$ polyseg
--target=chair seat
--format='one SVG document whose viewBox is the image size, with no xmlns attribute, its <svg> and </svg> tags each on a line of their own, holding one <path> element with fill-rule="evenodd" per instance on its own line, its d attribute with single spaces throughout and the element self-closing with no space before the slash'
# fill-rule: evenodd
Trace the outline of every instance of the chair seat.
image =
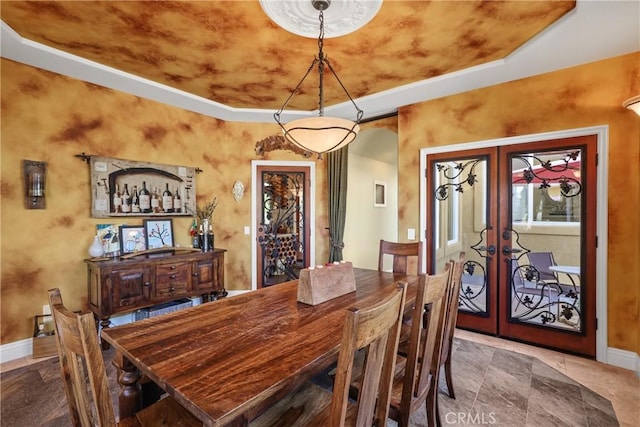
<svg viewBox="0 0 640 427">
<path fill-rule="evenodd" d="M 329 421 L 332 396 L 330 392 L 311 382 L 307 382 L 299 389 L 289 394 L 248 425 L 251 427 L 289 427 L 316 426 L 323 427 L 329 425 Z M 355 413 L 351 404 L 347 412 L 347 417 L 352 418 Z"/>
<path fill-rule="evenodd" d="M 170 397 L 166 397 L 136 413 L 135 417 L 130 417 L 117 423 L 119 427 L 154 427 L 158 426 L 177 427 L 200 427 L 204 424 L 196 418 L 174 399 Z"/>
</svg>

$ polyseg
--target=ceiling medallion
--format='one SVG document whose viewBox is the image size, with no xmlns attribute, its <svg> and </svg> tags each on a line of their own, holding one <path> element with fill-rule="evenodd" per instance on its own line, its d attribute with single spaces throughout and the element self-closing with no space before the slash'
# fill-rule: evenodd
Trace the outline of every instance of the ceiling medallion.
<svg viewBox="0 0 640 427">
<path fill-rule="evenodd" d="M 383 0 L 330 0 L 331 7 L 325 11 L 325 38 L 330 38 L 344 36 L 359 29 L 368 23 L 378 12 Z M 270 18 L 281 27 L 290 32 L 303 37 L 316 38 L 318 34 L 317 29 L 318 11 L 309 0 L 260 0 L 261 7 Z"/>
</svg>

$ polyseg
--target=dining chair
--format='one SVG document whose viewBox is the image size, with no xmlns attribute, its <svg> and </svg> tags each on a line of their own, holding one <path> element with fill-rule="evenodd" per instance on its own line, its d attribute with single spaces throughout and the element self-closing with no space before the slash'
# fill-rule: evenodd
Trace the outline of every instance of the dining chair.
<svg viewBox="0 0 640 427">
<path fill-rule="evenodd" d="M 399 426 L 408 426 L 411 415 L 424 405 L 426 409 L 428 426 L 440 425 L 438 417 L 437 404 L 438 383 L 445 329 L 448 298 L 451 293 L 450 289 L 453 282 L 454 267 L 451 261 L 445 265 L 444 270 L 440 273 L 432 275 L 421 275 L 418 286 L 406 360 L 400 360 L 398 364 L 404 364 L 404 369 L 395 375 L 390 404 L 389 417 L 397 421 Z M 429 305 L 429 314 L 425 325 L 423 307 Z"/>
<path fill-rule="evenodd" d="M 168 396 L 142 410 L 132 417 L 116 422 L 115 413 L 109 392 L 109 386 L 101 350 L 98 341 L 95 322 L 92 313 L 78 314 L 70 311 L 64 307 L 60 291 L 57 287 L 48 291 L 49 301 L 53 319 L 60 366 L 71 419 L 74 426 L 117 426 L 121 427 L 144 426 L 202 426 L 202 422 L 192 415 L 176 401 Z"/>
<path fill-rule="evenodd" d="M 556 264 L 552 252 L 529 252 L 527 255 L 529 263 L 538 273 L 538 285 L 541 286 L 545 283 L 549 283 L 558 284 L 558 278 L 556 274 L 548 268 Z"/>
<path fill-rule="evenodd" d="M 387 421 L 401 320 L 404 309 L 407 283 L 397 282 L 385 299 L 363 308 L 347 309 L 332 392 L 310 382 L 305 383 L 302 387 L 286 396 L 251 423 L 252 427 L 275 426 L 291 427 L 298 426 L 385 426 Z M 352 380 L 355 355 L 363 350 L 366 354 L 359 386 L 362 391 L 354 402 L 349 401 L 349 391 Z"/>
<path fill-rule="evenodd" d="M 445 375 L 448 393 L 451 398 L 455 400 L 455 392 L 453 384 L 453 379 L 451 364 L 451 349 L 453 342 L 454 333 L 457 321 L 459 302 L 459 296 L 464 268 L 465 260 L 465 252 L 460 252 L 458 260 L 451 260 L 452 264 L 451 283 L 448 290 L 449 294 L 447 298 L 447 304 L 445 316 L 445 327 L 440 364 L 443 368 Z"/>
<path fill-rule="evenodd" d="M 416 274 L 422 273 L 422 242 L 401 243 L 386 241 L 381 239 L 380 243 L 378 265 L 378 271 L 384 271 L 383 268 L 385 255 L 389 255 L 393 257 L 393 262 L 392 273 L 407 274 L 408 270 L 407 269 L 409 262 L 409 257 L 415 257 L 417 265 L 417 270 Z"/>
<path fill-rule="evenodd" d="M 518 309 L 522 303 L 529 309 L 540 307 L 544 304 L 549 305 L 557 303 L 559 294 L 561 291 L 557 283 L 549 283 L 542 281 L 537 281 L 533 283 L 526 278 L 529 266 L 520 266 L 517 259 L 511 258 L 511 272 L 510 283 L 512 295 L 517 301 L 514 311 Z M 543 301 L 546 296 L 547 302 Z"/>
</svg>

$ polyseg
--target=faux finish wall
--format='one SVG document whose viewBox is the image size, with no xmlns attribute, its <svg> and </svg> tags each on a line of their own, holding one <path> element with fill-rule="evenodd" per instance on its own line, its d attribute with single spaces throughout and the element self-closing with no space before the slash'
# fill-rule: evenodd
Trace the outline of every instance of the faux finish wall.
<svg viewBox="0 0 640 427">
<path fill-rule="evenodd" d="M 87 292 L 85 259 L 97 224 L 115 221 L 90 218 L 89 165 L 73 156 L 81 153 L 160 163 L 199 167 L 204 171 L 196 177 L 198 202 L 202 204 L 216 196 L 221 200 L 213 216 L 216 247 L 226 248 L 226 285 L 228 289 L 251 289 L 251 238 L 243 234 L 243 227 L 251 224 L 251 159 L 308 160 L 287 151 L 275 151 L 258 158 L 254 152 L 255 142 L 278 132 L 276 124 L 229 123 L 44 71 L 3 59 L 1 63 L 1 310 L 1 344 L 29 338 L 33 331 L 33 315 L 42 313 L 42 306 L 47 303 L 47 289 L 61 287 L 66 306 L 74 310 L 86 308 Z M 46 210 L 25 210 L 21 166 L 22 159 L 48 162 Z M 324 162 L 318 162 L 316 169 L 316 262 L 327 260 L 327 194 Z M 188 246 L 190 218 L 174 218 L 174 232 L 177 243 Z M 231 193 L 235 180 L 240 180 L 246 187 L 245 197 L 237 204 Z M 142 224 L 143 218 L 128 218 L 125 223 Z"/>
<path fill-rule="evenodd" d="M 600 220 L 608 221 L 608 316 L 608 346 L 640 353 L 640 323 L 639 318 L 640 284 L 640 215 L 640 117 L 622 107 L 622 102 L 629 97 L 640 94 L 640 52 L 589 64 L 401 108 L 399 115 L 399 199 L 404 201 L 399 211 L 399 230 L 419 227 L 419 180 L 415 178 L 419 168 L 419 149 L 424 148 L 600 125 L 609 125 L 609 176 L 607 177 L 609 218 Z"/>
</svg>

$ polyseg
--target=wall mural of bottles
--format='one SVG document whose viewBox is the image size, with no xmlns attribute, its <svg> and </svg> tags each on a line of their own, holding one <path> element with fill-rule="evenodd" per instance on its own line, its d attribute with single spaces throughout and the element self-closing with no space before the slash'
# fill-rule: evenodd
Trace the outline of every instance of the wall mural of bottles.
<svg viewBox="0 0 640 427">
<path fill-rule="evenodd" d="M 196 212 L 195 193 L 195 177 L 196 169 L 192 167 L 155 164 L 94 156 L 90 158 L 91 172 L 92 202 L 92 216 L 96 218 L 128 216 L 194 216 Z"/>
</svg>

